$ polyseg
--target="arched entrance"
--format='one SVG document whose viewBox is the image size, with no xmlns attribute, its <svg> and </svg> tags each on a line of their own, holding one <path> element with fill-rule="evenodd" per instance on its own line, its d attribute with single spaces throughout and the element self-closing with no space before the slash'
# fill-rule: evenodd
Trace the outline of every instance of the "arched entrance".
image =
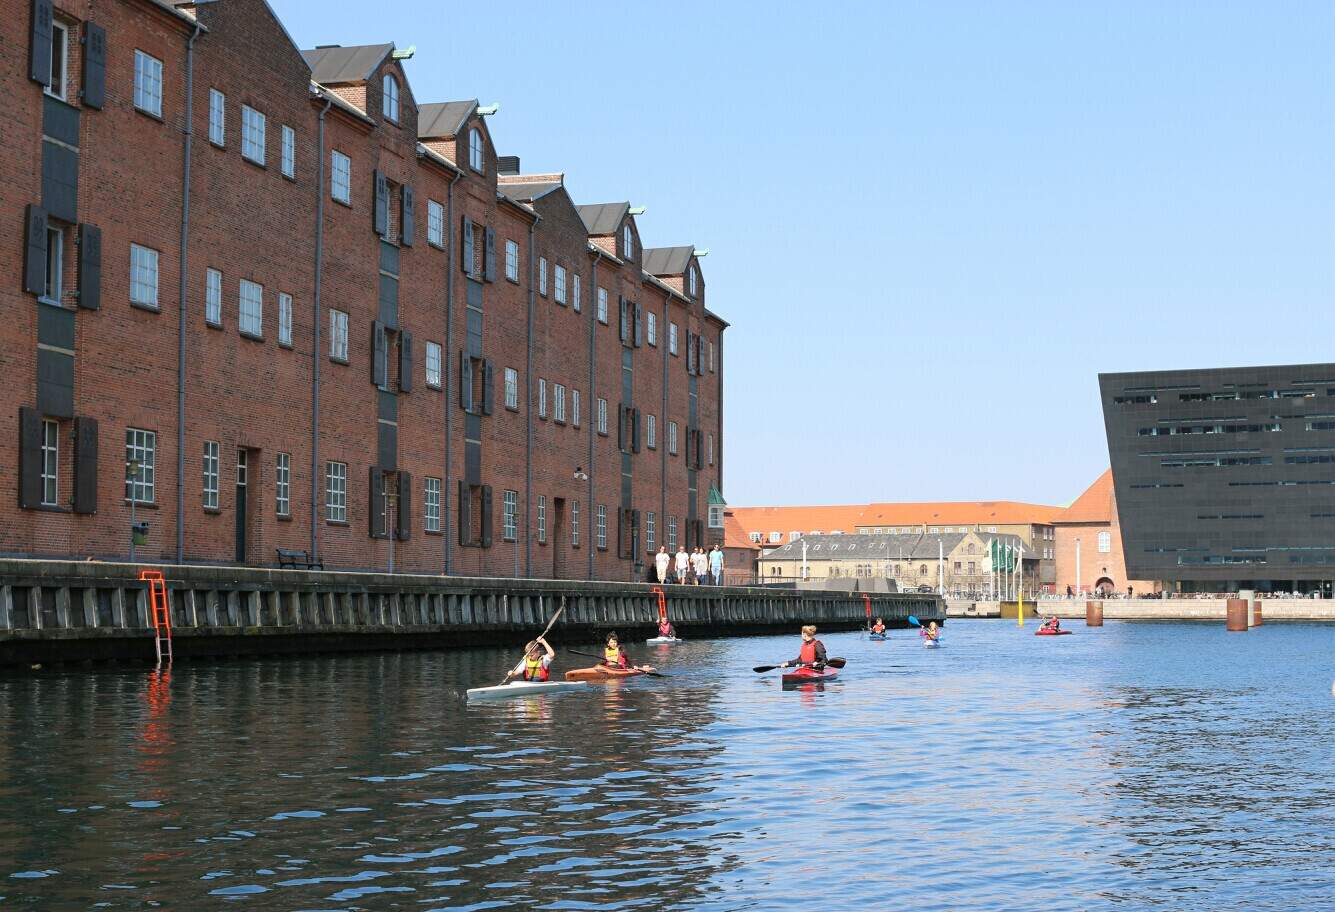
<svg viewBox="0 0 1335 912">
<path fill-rule="evenodd" d="M 1106 597 L 1112 594 L 1115 588 L 1112 580 L 1106 577 L 1100 577 L 1095 584 L 1095 591 L 1101 597 Z"/>
</svg>

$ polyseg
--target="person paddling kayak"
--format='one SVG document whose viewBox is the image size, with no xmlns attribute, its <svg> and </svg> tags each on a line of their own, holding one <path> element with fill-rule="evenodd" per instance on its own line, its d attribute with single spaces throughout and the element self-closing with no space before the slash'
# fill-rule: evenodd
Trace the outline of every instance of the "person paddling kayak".
<svg viewBox="0 0 1335 912">
<path fill-rule="evenodd" d="M 937 641 L 940 637 L 940 631 L 938 627 L 937 622 L 933 620 L 929 622 L 928 627 L 920 629 L 920 635 L 931 641 Z"/>
<path fill-rule="evenodd" d="M 619 643 L 617 634 L 613 632 L 607 636 L 602 665 L 611 669 L 615 669 L 650 672 L 655 670 L 651 665 L 640 666 L 631 664 L 624 649 Z"/>
<path fill-rule="evenodd" d="M 870 629 L 871 633 L 880 635 L 886 633 L 886 627 L 881 618 L 876 618 L 875 622 Z"/>
<path fill-rule="evenodd" d="M 814 637 L 817 631 L 816 625 L 806 625 L 801 628 L 802 645 L 797 658 L 784 663 L 779 667 L 808 666 L 824 667 L 827 660 L 827 653 L 823 643 Z"/>
<path fill-rule="evenodd" d="M 527 644 L 524 657 L 514 669 L 507 673 L 506 682 L 520 676 L 524 681 L 545 682 L 549 679 L 549 671 L 550 665 L 555 656 L 555 652 L 548 642 L 541 636 Z"/>
<path fill-rule="evenodd" d="M 1045 621 L 1041 628 L 1041 629 L 1046 630 L 1058 631 L 1061 627 L 1059 617 L 1053 616 Z"/>
<path fill-rule="evenodd" d="M 658 632 L 660 637 L 664 638 L 675 639 L 677 635 L 674 627 L 666 617 L 660 619 L 658 626 Z"/>
</svg>

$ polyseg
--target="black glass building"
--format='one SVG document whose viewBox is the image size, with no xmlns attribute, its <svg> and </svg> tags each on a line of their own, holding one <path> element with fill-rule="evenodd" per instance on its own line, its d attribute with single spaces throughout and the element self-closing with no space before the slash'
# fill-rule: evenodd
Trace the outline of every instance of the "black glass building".
<svg viewBox="0 0 1335 912">
<path fill-rule="evenodd" d="M 1166 588 L 1182 591 L 1215 591 L 1253 588 L 1262 591 L 1330 592 L 1335 575 L 1335 364 L 1304 365 L 1108 374 L 1099 377 L 1128 577 L 1163 581 Z"/>
</svg>

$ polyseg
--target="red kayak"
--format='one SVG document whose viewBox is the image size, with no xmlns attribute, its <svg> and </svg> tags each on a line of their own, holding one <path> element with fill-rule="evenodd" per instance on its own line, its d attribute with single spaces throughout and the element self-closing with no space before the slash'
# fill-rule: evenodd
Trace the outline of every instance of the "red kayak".
<svg viewBox="0 0 1335 912">
<path fill-rule="evenodd" d="M 809 666 L 803 666 L 782 675 L 783 685 L 830 681 L 838 677 L 838 670 L 827 666 L 821 669 L 817 669 Z"/>
<path fill-rule="evenodd" d="M 1055 630 L 1046 628 L 1041 628 L 1035 632 L 1035 636 L 1045 636 L 1068 635 L 1073 632 L 1069 630 L 1059 629 Z"/>
</svg>

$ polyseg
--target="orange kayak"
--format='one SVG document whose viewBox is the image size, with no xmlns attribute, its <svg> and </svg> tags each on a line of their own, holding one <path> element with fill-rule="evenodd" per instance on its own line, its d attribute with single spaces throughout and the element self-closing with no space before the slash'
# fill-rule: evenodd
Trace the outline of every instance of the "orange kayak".
<svg viewBox="0 0 1335 912">
<path fill-rule="evenodd" d="M 614 668 L 603 665 L 598 665 L 592 667 L 567 671 L 564 676 L 567 681 L 602 681 L 643 675 L 643 671 L 636 669 L 628 669 Z"/>
</svg>

